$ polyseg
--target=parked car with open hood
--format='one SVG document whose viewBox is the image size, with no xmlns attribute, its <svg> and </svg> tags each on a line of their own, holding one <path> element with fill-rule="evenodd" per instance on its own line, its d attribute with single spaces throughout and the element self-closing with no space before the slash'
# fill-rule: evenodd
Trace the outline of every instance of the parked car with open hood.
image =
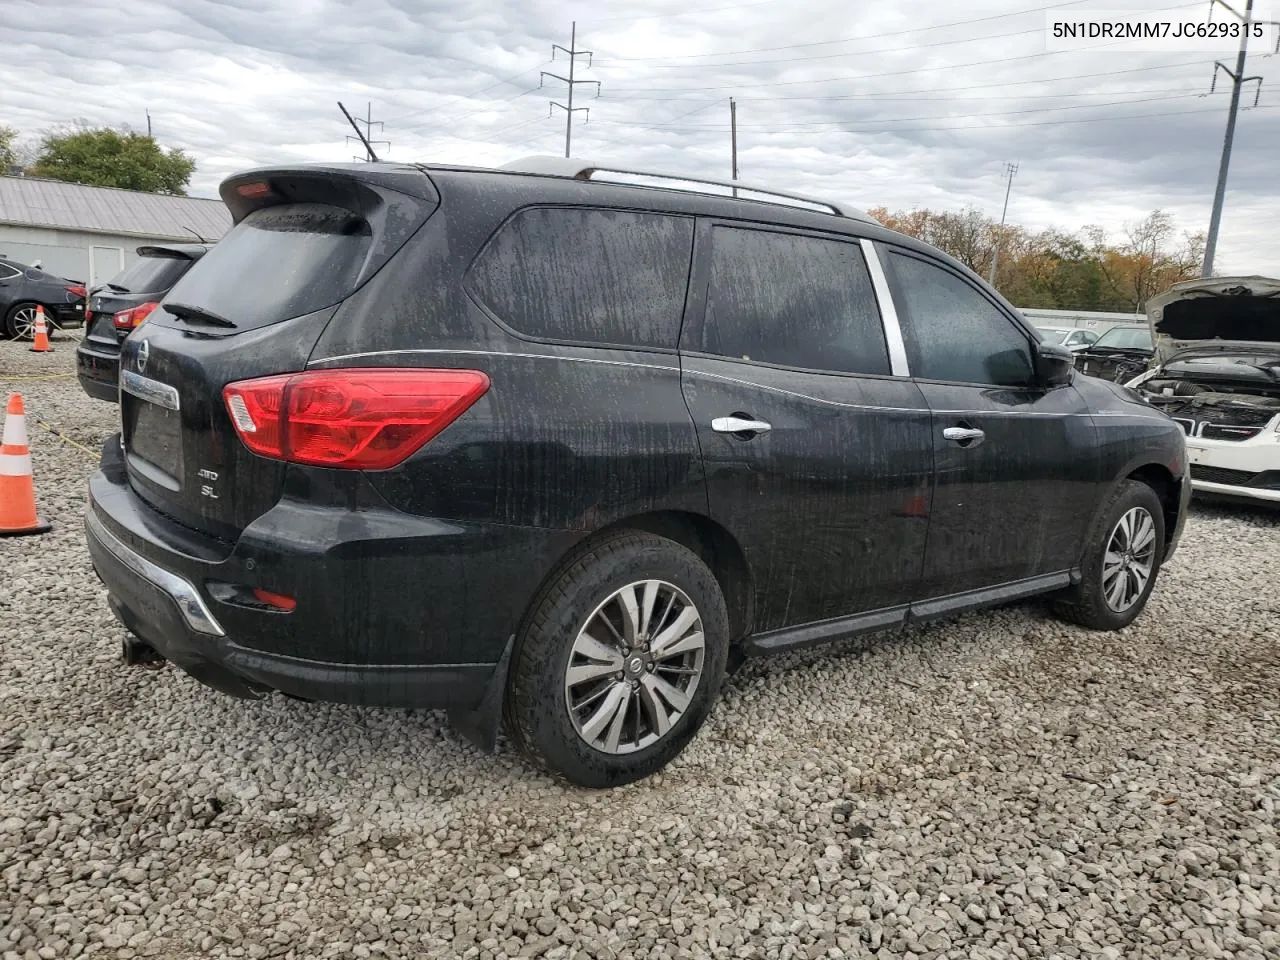
<svg viewBox="0 0 1280 960">
<path fill-rule="evenodd" d="M 76 351 L 77 373 L 82 387 L 89 396 L 112 402 L 118 400 L 118 375 L 121 344 L 130 333 L 144 322 L 167 292 L 210 248 L 210 244 L 154 244 L 137 248 L 138 259 L 107 282 L 91 291 L 86 315 L 87 333 Z"/>
<path fill-rule="evenodd" d="M 1124 382 L 1145 370 L 1153 354 L 1152 335 L 1147 328 L 1135 326 L 1116 326 L 1106 331 L 1092 344 L 1076 353 L 1075 365 L 1082 373 L 1109 380 Z"/>
<path fill-rule="evenodd" d="M 233 175 L 220 188 L 235 225 L 124 342 L 121 358 L 121 433 L 105 441 L 86 520 L 90 556 L 130 637 L 129 657 L 162 656 L 218 690 L 252 699 L 274 690 L 310 699 L 446 710 L 466 736 L 492 747 L 500 720 L 536 763 L 581 785 L 612 786 L 654 773 L 683 749 L 709 713 L 728 667 L 740 660 L 1033 596 L 1049 597 L 1061 615 L 1095 629 L 1119 630 L 1139 616 L 1180 533 L 1190 494 L 1182 429 L 1120 385 L 1076 375 L 1066 348 L 1042 342 L 1018 311 L 954 258 L 840 205 L 730 182 L 709 184 L 557 158 L 531 158 L 502 170 L 397 163 L 285 166 Z"/>
<path fill-rule="evenodd" d="M 0 258 L 0 326 L 4 336 L 10 339 L 33 339 L 38 305 L 43 307 L 50 330 L 80 327 L 84 321 L 85 288 L 80 283 L 52 275 L 37 267 L 7 258 Z"/>
<path fill-rule="evenodd" d="M 1280 279 L 1250 276 L 1190 280 L 1177 284 L 1148 303 L 1148 317 L 1157 345 L 1152 368 L 1128 384 L 1179 423 L 1186 431 L 1192 483 L 1196 491 L 1280 503 Z"/>
</svg>

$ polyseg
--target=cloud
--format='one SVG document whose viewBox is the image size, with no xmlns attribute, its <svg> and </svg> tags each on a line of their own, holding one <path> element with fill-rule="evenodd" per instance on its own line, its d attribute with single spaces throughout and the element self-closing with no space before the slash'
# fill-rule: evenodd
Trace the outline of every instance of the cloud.
<svg viewBox="0 0 1280 960">
<path fill-rule="evenodd" d="M 578 77 L 602 82 L 601 97 L 582 85 L 575 101 L 574 154 L 637 168 L 726 177 L 730 174 L 729 96 L 738 101 L 739 165 L 744 180 L 800 190 L 859 206 L 958 208 L 973 205 L 998 216 L 1005 160 L 1020 163 L 1010 202 L 1009 220 L 1031 228 L 1100 225 L 1114 234 L 1158 206 L 1172 213 L 1184 231 L 1207 227 L 1226 114 L 1226 84 L 1208 98 L 1213 53 L 1045 52 L 1043 6 L 1023 0 L 832 6 L 812 0 L 687 3 L 600 0 L 576 9 L 499 0 L 478 0 L 466 6 L 432 0 L 144 0 L 122 7 L 112 0 L 6 0 L 6 29 L 0 33 L 0 81 L 6 91 L 6 122 L 31 135 L 78 119 L 145 129 L 149 109 L 158 139 L 197 158 L 193 193 L 213 195 L 222 176 L 264 163 L 347 160 L 360 151 L 335 104 L 340 99 L 361 116 L 370 102 L 387 158 L 497 164 L 531 153 L 562 153 L 564 132 L 563 84 L 539 72 L 565 73 L 569 65 L 552 44 L 569 45 L 569 20 L 578 15 L 578 43 L 594 53 L 577 64 Z M 1280 234 L 1271 227 L 1277 195 L 1276 61 L 1260 43 L 1248 71 L 1268 78 L 1260 107 L 1241 112 L 1218 258 L 1223 269 L 1280 274 Z M 1173 5 L 1158 0 L 1130 0 L 1126 5 L 1160 11 Z M 1109 6 L 1106 0 L 1076 0 L 1068 9 Z M 1178 8 L 1202 18 L 1204 3 Z"/>
</svg>

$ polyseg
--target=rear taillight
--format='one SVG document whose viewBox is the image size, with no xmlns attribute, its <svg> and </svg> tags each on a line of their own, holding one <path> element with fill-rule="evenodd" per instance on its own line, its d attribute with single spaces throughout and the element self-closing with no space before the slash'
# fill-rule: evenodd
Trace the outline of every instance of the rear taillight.
<svg viewBox="0 0 1280 960">
<path fill-rule="evenodd" d="M 148 302 L 127 310 L 118 312 L 113 315 L 113 323 L 116 329 L 123 330 L 131 330 L 142 324 L 146 319 L 158 306 L 158 302 Z"/>
<path fill-rule="evenodd" d="M 67 292 L 76 297 L 86 297 L 86 288 L 82 285 L 71 285 L 66 288 Z"/>
<path fill-rule="evenodd" d="M 352 368 L 279 375 L 232 383 L 223 388 L 224 401 L 241 440 L 249 450 L 261 456 L 301 464 L 341 468 L 377 470 L 395 467 L 443 430 L 488 390 L 491 381 L 482 371 L 454 369 Z"/>
</svg>

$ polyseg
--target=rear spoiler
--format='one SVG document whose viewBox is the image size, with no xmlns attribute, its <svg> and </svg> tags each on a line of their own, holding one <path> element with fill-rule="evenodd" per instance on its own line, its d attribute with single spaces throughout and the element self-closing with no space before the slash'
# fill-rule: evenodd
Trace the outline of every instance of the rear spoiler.
<svg viewBox="0 0 1280 960">
<path fill-rule="evenodd" d="M 407 165 L 383 163 L 356 163 L 256 169 L 229 177 L 219 186 L 220 195 L 237 225 L 254 210 L 290 203 L 311 203 L 332 206 L 349 211 L 369 228 L 374 240 L 357 282 L 357 287 L 384 265 L 439 207 L 440 197 L 428 176 L 419 168 Z"/>
</svg>

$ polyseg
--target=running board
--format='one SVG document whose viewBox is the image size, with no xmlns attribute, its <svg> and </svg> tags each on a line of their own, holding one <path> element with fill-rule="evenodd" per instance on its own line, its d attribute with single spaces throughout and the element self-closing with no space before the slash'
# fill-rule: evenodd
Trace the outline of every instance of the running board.
<svg viewBox="0 0 1280 960">
<path fill-rule="evenodd" d="M 846 639 L 868 633 L 882 631 L 912 623 L 923 622 L 1057 591 L 1080 581 L 1080 571 L 1070 570 L 1031 578 L 911 604 L 885 608 L 865 613 L 761 633 L 746 638 L 739 647 L 744 657 L 758 657 Z"/>
</svg>

